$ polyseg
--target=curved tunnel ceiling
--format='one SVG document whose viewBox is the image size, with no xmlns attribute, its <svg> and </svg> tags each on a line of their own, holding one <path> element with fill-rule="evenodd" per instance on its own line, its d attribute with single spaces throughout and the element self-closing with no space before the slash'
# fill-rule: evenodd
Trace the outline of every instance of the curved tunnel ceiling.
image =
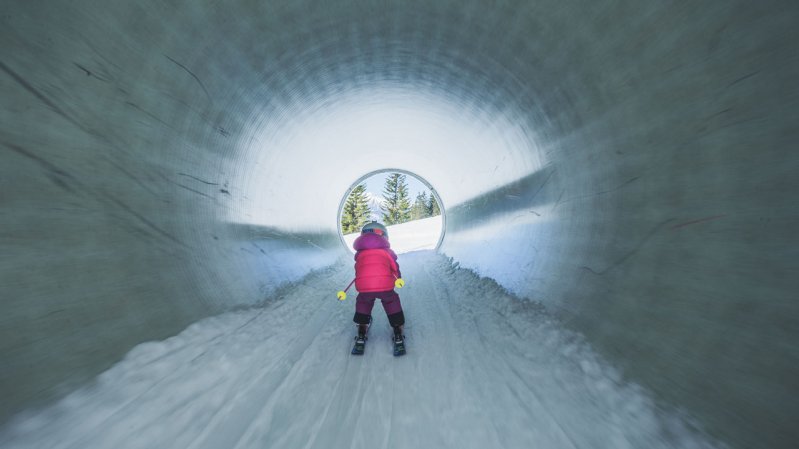
<svg viewBox="0 0 799 449">
<path fill-rule="evenodd" d="M 450 208 L 443 252 L 520 296 L 543 303 L 663 402 L 689 411 L 713 434 L 741 447 L 778 447 L 796 439 L 797 341 L 796 315 L 797 111 L 796 5 L 791 2 L 720 2 L 713 4 L 651 4 L 628 2 L 337 2 L 334 6 L 300 2 L 207 1 L 166 4 L 162 2 L 80 1 L 55 6 L 15 0 L 0 17 L 2 121 L 3 234 L 2 291 L 3 416 L 51 399 L 92 378 L 140 341 L 171 336 L 196 319 L 234 307 L 259 303 L 283 284 L 336 260 L 342 253 L 335 234 L 336 204 L 352 179 L 381 168 L 398 166 L 432 181 Z M 313 198 L 323 206 L 304 207 Z"/>
</svg>

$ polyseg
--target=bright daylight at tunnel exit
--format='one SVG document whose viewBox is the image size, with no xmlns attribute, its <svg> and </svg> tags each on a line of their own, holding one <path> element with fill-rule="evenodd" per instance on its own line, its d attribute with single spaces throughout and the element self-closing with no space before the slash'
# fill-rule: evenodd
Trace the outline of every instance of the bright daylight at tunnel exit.
<svg viewBox="0 0 799 449">
<path fill-rule="evenodd" d="M 1 449 L 241 449 L 284 448 L 324 449 L 795 449 L 799 440 L 799 301 L 798 239 L 799 143 L 799 1 L 644 2 L 629 0 L 370 0 L 323 2 L 276 0 L 73 0 L 65 3 L 6 0 L 0 15 L 0 424 Z"/>
<path fill-rule="evenodd" d="M 350 187 L 342 200 L 339 212 L 339 231 L 343 244 L 353 251 L 353 243 L 366 223 L 378 222 L 386 225 L 392 248 L 398 254 L 421 250 L 438 249 L 444 237 L 445 221 L 445 211 L 436 191 L 431 184 L 413 173 L 395 169 L 384 169 L 363 176 Z"/>
</svg>

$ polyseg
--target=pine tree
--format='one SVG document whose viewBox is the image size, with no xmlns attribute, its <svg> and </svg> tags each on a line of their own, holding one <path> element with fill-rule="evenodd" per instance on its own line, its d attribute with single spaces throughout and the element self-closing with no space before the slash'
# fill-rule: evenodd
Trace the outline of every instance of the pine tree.
<svg viewBox="0 0 799 449">
<path fill-rule="evenodd" d="M 354 188 L 348 197 L 343 209 L 341 221 L 342 233 L 347 234 L 359 231 L 363 225 L 367 222 L 370 216 L 370 211 L 366 194 L 366 187 L 363 183 Z"/>
<path fill-rule="evenodd" d="M 427 202 L 428 204 L 427 196 L 427 192 L 420 192 L 417 196 L 411 210 L 411 220 L 417 220 L 429 217 L 428 213 Z"/>
<path fill-rule="evenodd" d="M 381 206 L 383 213 L 383 220 L 385 225 L 401 224 L 410 220 L 411 216 L 411 207 L 408 196 L 408 188 L 405 175 L 398 173 L 392 173 L 386 179 L 383 193 L 383 197 L 385 201 Z"/>
<path fill-rule="evenodd" d="M 427 207 L 427 212 L 429 217 L 437 216 L 441 213 L 439 205 L 434 194 L 431 193 L 428 200 Z"/>
</svg>

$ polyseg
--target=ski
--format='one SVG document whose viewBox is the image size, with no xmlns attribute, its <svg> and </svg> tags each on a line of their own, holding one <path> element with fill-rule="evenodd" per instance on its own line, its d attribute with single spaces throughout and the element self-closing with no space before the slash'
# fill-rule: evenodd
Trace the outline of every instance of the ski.
<svg viewBox="0 0 799 449">
<path fill-rule="evenodd" d="M 395 357 L 406 355 L 406 351 L 404 341 L 404 336 L 395 336 L 394 340 L 393 353 Z"/>
<path fill-rule="evenodd" d="M 355 336 L 355 342 L 352 349 L 351 354 L 356 355 L 363 355 L 365 350 L 365 343 L 367 339 L 366 336 Z"/>
</svg>

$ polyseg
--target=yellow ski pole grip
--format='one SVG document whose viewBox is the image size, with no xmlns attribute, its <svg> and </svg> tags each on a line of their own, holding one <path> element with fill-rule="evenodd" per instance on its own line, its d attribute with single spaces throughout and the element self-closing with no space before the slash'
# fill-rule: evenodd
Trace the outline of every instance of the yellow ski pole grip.
<svg viewBox="0 0 799 449">
<path fill-rule="evenodd" d="M 343 301 L 346 299 L 347 295 L 346 293 L 349 289 L 355 282 L 354 278 L 350 283 L 345 289 L 338 292 L 337 293 L 337 297 L 339 301 Z"/>
</svg>

